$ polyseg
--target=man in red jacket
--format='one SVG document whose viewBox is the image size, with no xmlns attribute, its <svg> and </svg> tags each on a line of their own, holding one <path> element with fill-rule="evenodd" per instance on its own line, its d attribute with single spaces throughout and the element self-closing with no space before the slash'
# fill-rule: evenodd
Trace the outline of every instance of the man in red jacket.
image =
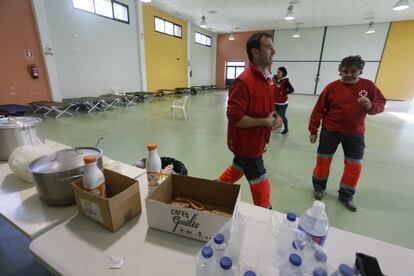
<svg viewBox="0 0 414 276">
<path fill-rule="evenodd" d="M 346 208 L 354 212 L 357 210 L 353 198 L 362 170 L 362 162 L 365 145 L 364 138 L 366 114 L 373 115 L 383 112 L 386 100 L 380 91 L 372 81 L 358 77 L 362 72 L 365 63 L 360 56 L 348 56 L 342 60 L 339 66 L 339 71 L 341 79 L 333 82 L 327 85 L 320 95 L 311 115 L 309 125 L 310 136 L 309 137 L 311 143 L 315 143 L 317 139 L 317 132 L 322 119 L 322 126 L 317 153 L 317 159 L 312 178 L 314 191 L 314 198 L 318 200 L 322 199 L 328 178 L 331 162 L 334 154 L 339 144 L 342 144 L 345 157 L 344 164 L 344 170 L 340 185 L 338 199 L 344 204 Z"/>
<path fill-rule="evenodd" d="M 248 40 L 246 44 L 246 49 L 250 63 L 243 73 L 233 82 L 230 88 L 227 111 L 228 125 L 227 143 L 229 148 L 234 154 L 233 162 L 221 175 L 219 180 L 223 182 L 236 183 L 244 174 L 249 182 L 254 204 L 266 208 L 271 208 L 270 197 L 270 185 L 263 162 L 262 155 L 269 140 L 272 128 L 279 128 L 282 124 L 281 119 L 274 110 L 274 90 L 272 81 L 272 77 L 268 69 L 272 64 L 272 58 L 275 53 L 272 36 L 266 33 L 255 33 Z"/>
</svg>

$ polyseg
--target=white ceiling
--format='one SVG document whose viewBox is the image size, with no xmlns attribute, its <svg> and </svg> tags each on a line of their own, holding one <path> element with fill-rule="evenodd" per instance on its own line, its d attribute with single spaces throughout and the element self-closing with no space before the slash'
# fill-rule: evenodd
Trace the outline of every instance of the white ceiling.
<svg viewBox="0 0 414 276">
<path fill-rule="evenodd" d="M 208 25 L 211 31 L 219 33 L 229 33 L 233 28 L 236 32 L 257 30 L 294 28 L 297 22 L 303 23 L 300 27 L 330 26 L 360 24 L 368 23 L 370 20 L 365 18 L 375 15 L 374 22 L 388 22 L 414 19 L 414 11 L 413 0 L 410 3 L 410 8 L 400 11 L 394 11 L 392 9 L 397 0 L 299 0 L 299 3 L 294 5 L 294 11 L 296 19 L 293 21 L 286 21 L 283 19 L 287 11 L 289 0 L 154 0 L 149 4 L 176 17 L 184 19 L 196 25 L 200 23 L 203 10 L 206 17 Z M 214 14 L 210 14 L 209 11 L 218 11 Z"/>
</svg>

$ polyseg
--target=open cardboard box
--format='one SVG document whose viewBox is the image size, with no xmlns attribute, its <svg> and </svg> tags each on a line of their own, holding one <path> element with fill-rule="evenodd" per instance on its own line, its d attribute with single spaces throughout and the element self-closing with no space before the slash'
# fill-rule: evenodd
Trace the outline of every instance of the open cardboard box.
<svg viewBox="0 0 414 276">
<path fill-rule="evenodd" d="M 82 178 L 72 182 L 75 199 L 80 213 L 85 215 L 114 233 L 115 232 L 132 218 L 141 213 L 141 204 L 139 186 L 137 180 L 107 169 L 104 169 L 104 174 L 106 186 L 106 190 L 107 198 L 98 197 L 82 189 Z"/>
<path fill-rule="evenodd" d="M 230 184 L 186 176 L 175 175 L 171 175 L 145 199 L 148 223 L 149 227 L 165 231 L 199 240 L 206 241 L 210 240 L 227 221 L 237 216 L 238 204 L 240 196 L 240 186 L 235 184 Z M 201 203 L 209 211 L 203 211 L 187 208 L 181 208 L 171 204 L 171 200 L 178 197 L 192 199 Z"/>
</svg>

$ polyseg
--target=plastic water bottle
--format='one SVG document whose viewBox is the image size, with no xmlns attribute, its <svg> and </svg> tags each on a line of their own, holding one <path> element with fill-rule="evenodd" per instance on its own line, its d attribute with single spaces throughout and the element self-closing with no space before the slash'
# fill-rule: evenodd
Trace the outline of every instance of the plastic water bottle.
<svg viewBox="0 0 414 276">
<path fill-rule="evenodd" d="M 148 144 L 147 146 L 149 153 L 148 152 L 148 157 L 146 161 L 146 166 L 148 185 L 148 195 L 149 195 L 156 189 L 159 184 L 159 175 L 162 169 L 161 160 L 158 154 L 157 148 L 157 144 Z"/>
<path fill-rule="evenodd" d="M 225 256 L 220 259 L 219 271 L 218 276 L 235 276 L 235 274 L 232 268 L 232 259 L 229 257 Z"/>
<path fill-rule="evenodd" d="M 280 266 L 285 258 L 292 250 L 292 243 L 296 236 L 296 215 L 293 213 L 288 213 L 285 220 L 282 223 L 279 228 L 279 232 L 276 249 L 277 254 L 276 258 L 277 266 Z"/>
<path fill-rule="evenodd" d="M 320 201 L 314 201 L 313 206 L 307 210 L 302 216 L 299 223 L 299 229 L 305 232 L 313 241 L 322 246 L 323 246 L 326 240 L 328 232 L 329 227 L 329 223 L 328 218 L 325 212 L 325 204 Z"/>
<path fill-rule="evenodd" d="M 85 170 L 82 177 L 82 185 L 83 189 L 97 196 L 102 197 L 106 197 L 105 180 L 103 172 L 97 167 L 97 160 L 95 155 L 89 155 L 84 157 L 85 166 Z"/>
<path fill-rule="evenodd" d="M 246 272 L 242 275 L 245 276 L 256 276 L 257 275 L 256 272 L 255 272 L 251 270 L 247 270 L 249 271 L 244 271 Z"/>
<path fill-rule="evenodd" d="M 331 275 L 334 276 L 353 276 L 355 275 L 353 270 L 349 265 L 345 264 L 341 264 L 337 267 L 339 268 Z"/>
<path fill-rule="evenodd" d="M 301 264 L 302 266 L 302 260 L 300 256 L 296 254 L 291 254 L 289 257 L 288 261 L 283 265 L 282 266 L 280 270 L 280 276 L 300 276 L 304 275 L 302 269 Z"/>
<path fill-rule="evenodd" d="M 313 255 L 307 260 L 305 268 L 305 273 L 308 274 L 312 274 L 315 270 L 320 268 L 326 271 L 328 270 L 327 259 L 327 255 L 323 247 L 319 246 L 315 246 L 313 250 Z"/>
<path fill-rule="evenodd" d="M 211 246 L 213 249 L 216 261 L 217 261 L 218 264 L 225 255 L 226 255 L 227 251 L 224 235 L 220 233 L 218 233 L 214 238 Z"/>
<path fill-rule="evenodd" d="M 319 267 L 319 268 L 314 269 L 312 275 L 313 276 L 328 276 L 327 271 L 326 269 L 322 268 Z"/>
<path fill-rule="evenodd" d="M 202 248 L 201 253 L 197 261 L 196 274 L 196 276 L 207 276 L 214 275 L 216 265 L 213 256 L 213 250 L 210 246 L 206 246 Z"/>
</svg>

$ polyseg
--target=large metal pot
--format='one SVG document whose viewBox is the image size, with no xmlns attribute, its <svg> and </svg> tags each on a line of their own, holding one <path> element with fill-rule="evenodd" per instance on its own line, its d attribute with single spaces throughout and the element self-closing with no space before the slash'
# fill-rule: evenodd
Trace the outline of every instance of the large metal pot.
<svg viewBox="0 0 414 276">
<path fill-rule="evenodd" d="M 0 161 L 7 161 L 14 149 L 20 146 L 27 145 L 34 145 L 40 142 L 44 142 L 44 139 L 41 133 L 40 126 L 42 121 L 40 118 L 25 116 L 27 117 L 10 117 L 0 118 Z"/>
<path fill-rule="evenodd" d="M 67 149 L 61 150 L 52 154 L 43 156 L 35 160 L 29 165 L 28 170 L 34 175 L 36 189 L 40 198 L 45 204 L 52 205 L 67 205 L 75 203 L 71 182 L 80 177 L 81 177 L 84 171 L 84 162 L 83 158 L 88 155 L 94 155 L 97 157 L 98 167 L 103 170 L 103 165 L 102 156 L 103 152 L 101 149 L 93 147 L 78 147 L 74 149 Z"/>
</svg>

